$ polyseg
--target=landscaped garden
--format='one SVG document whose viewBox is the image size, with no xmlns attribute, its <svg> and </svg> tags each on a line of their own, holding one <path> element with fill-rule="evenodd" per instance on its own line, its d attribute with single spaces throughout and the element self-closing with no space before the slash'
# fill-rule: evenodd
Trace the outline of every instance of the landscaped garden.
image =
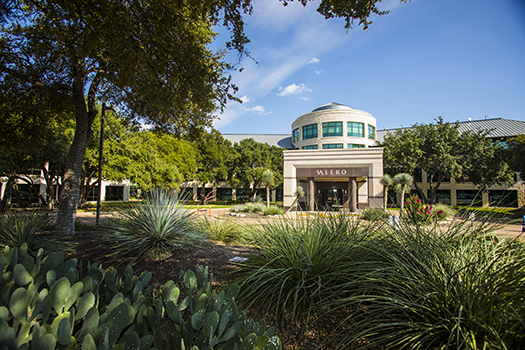
<svg viewBox="0 0 525 350">
<path fill-rule="evenodd" d="M 399 349 L 520 349 L 525 342 L 525 244 L 519 239 L 493 236 L 496 222 L 480 215 L 476 221 L 457 213 L 454 220 L 442 221 L 445 209 L 427 208 L 409 198 L 404 220 L 397 225 L 369 210 L 369 219 L 337 213 L 329 215 L 298 215 L 245 221 L 233 216 L 212 218 L 184 208 L 177 198 L 162 192 L 156 192 L 146 200 L 121 209 L 114 218 L 98 227 L 79 222 L 75 237 L 58 237 L 44 233 L 49 222 L 40 216 L 11 214 L 2 218 L 0 240 L 9 246 L 0 257 L 4 273 L 0 285 L 0 347 L 17 350 L 26 343 L 31 348 L 91 349 L 106 348 L 239 349 L 276 349 L 281 346 L 286 349 Z"/>
</svg>

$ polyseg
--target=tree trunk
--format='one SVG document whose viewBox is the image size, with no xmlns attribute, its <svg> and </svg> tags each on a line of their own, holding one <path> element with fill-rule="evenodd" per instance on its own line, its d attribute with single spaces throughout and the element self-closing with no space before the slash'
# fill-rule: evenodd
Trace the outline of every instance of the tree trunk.
<svg viewBox="0 0 525 350">
<path fill-rule="evenodd" d="M 383 201 L 383 209 L 386 213 L 387 210 L 388 196 L 388 186 L 384 186 Z"/>
<path fill-rule="evenodd" d="M 267 192 L 266 190 L 267 194 L 267 207 L 271 206 L 270 205 L 270 189 L 268 185 L 266 188 Z"/>
<path fill-rule="evenodd" d="M 10 205 L 13 191 L 13 189 L 16 179 L 16 175 L 10 175 L 8 179 L 5 190 L 4 191 L 4 195 L 0 203 L 0 213 L 5 213 L 8 209 Z"/>
<path fill-rule="evenodd" d="M 83 161 L 88 144 L 93 134 L 87 113 L 84 108 L 84 114 L 77 109 L 76 114 L 76 127 L 74 139 L 68 154 L 63 179 L 62 188 L 60 192 L 57 220 L 57 225 L 64 235 L 74 235 L 75 231 L 75 225 L 76 213 L 79 197 L 79 193 L 82 169 Z"/>
</svg>

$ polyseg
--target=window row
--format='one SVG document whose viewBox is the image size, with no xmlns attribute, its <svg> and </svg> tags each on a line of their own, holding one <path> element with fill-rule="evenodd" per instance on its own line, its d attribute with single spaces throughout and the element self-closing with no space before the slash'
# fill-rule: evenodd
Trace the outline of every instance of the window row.
<svg viewBox="0 0 525 350">
<path fill-rule="evenodd" d="M 488 197 L 490 207 L 518 207 L 518 192 L 515 190 L 489 190 Z M 462 206 L 479 207 L 483 206 L 482 193 L 478 190 L 466 190 L 456 189 L 456 206 Z M 436 195 L 435 202 L 451 205 L 452 201 L 451 190 L 437 190 Z M 399 205 L 398 201 L 397 192 L 394 190 L 388 189 L 388 201 L 389 205 Z M 419 192 L 413 188 L 410 193 L 419 196 Z M 428 190 L 423 190 L 427 196 L 430 194 Z"/>
<path fill-rule="evenodd" d="M 322 124 L 322 137 L 343 137 L 343 122 L 326 122 Z M 358 122 L 347 122 L 347 136 L 352 137 L 365 137 L 365 124 Z M 305 140 L 319 137 L 318 136 L 318 124 L 310 124 L 302 127 L 302 139 Z M 375 139 L 376 132 L 375 127 L 371 125 L 367 125 L 367 134 L 369 139 Z M 300 139 L 299 127 L 293 130 L 293 143 L 298 142 Z"/>
<path fill-rule="evenodd" d="M 345 144 L 341 143 L 336 143 L 334 144 L 324 144 L 322 145 L 322 149 L 343 149 Z M 365 145 L 359 144 L 347 144 L 347 148 L 365 148 Z M 310 146 L 306 146 L 302 147 L 303 150 L 307 150 L 318 149 L 318 145 L 308 145 Z"/>
</svg>

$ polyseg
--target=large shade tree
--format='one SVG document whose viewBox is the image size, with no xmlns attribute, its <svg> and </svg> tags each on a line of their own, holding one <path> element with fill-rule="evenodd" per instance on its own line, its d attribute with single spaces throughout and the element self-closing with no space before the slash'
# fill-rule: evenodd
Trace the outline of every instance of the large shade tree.
<svg viewBox="0 0 525 350">
<path fill-rule="evenodd" d="M 417 168 L 428 173 L 427 179 L 429 187 L 428 197 L 415 180 L 413 184 L 425 202 L 435 203 L 437 190 L 445 179 L 454 178 L 459 182 L 470 181 L 484 190 L 497 183 L 508 183 L 512 182 L 514 172 L 510 168 L 504 157 L 504 146 L 500 143 L 494 142 L 488 138 L 490 130 L 482 130 L 478 132 L 467 131 L 462 133 L 458 131 L 459 124 L 445 123 L 442 118 L 438 118 L 434 124 L 417 124 L 410 128 L 400 129 L 386 134 L 380 145 L 384 148 L 384 159 L 385 173 L 393 175 L 400 173 L 414 174 Z"/>
<path fill-rule="evenodd" d="M 48 0 L 0 1 L 0 92 L 9 91 L 14 97 L 35 92 L 62 101 L 74 109 L 75 133 L 66 161 L 57 222 L 66 234 L 73 234 L 76 209 L 78 203 L 81 174 L 85 152 L 93 133 L 92 125 L 99 112 L 97 101 L 108 102 L 118 107 L 120 113 L 149 123 L 157 128 L 183 134 L 211 124 L 213 112 L 223 107 L 233 91 L 229 76 L 224 74 L 230 67 L 223 59 L 223 54 L 210 51 L 208 44 L 215 38 L 211 26 L 219 24 L 230 29 L 232 39 L 225 47 L 236 50 L 242 57 L 248 40 L 244 33 L 243 15 L 252 11 L 250 0 L 188 1 L 154 0 L 133 1 L 107 0 L 90 1 Z M 373 14 L 384 14 L 376 7 L 380 0 L 321 0 L 317 11 L 327 18 L 340 17 L 345 19 L 347 29 L 356 21 L 366 28 L 371 22 L 368 17 Z M 300 0 L 305 6 L 308 0 Z"/>
</svg>

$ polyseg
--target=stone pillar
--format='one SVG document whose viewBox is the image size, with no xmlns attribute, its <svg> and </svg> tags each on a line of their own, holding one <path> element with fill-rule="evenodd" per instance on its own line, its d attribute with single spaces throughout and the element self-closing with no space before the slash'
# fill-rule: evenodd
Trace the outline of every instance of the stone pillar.
<svg viewBox="0 0 525 350">
<path fill-rule="evenodd" d="M 308 188 L 308 197 L 307 199 L 308 211 L 314 211 L 315 209 L 315 194 L 314 183 L 314 179 L 313 177 L 309 177 L 307 178 Z"/>
<path fill-rule="evenodd" d="M 349 186 L 350 206 L 350 212 L 357 212 L 357 182 L 355 177 L 351 177 L 349 182 Z"/>
</svg>

